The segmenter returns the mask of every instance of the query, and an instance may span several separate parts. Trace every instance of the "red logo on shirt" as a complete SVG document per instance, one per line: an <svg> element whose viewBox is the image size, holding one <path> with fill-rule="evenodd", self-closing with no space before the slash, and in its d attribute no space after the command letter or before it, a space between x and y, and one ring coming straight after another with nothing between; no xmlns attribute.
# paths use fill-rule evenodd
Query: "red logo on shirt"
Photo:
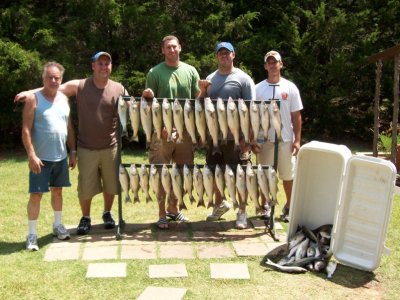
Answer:
<svg viewBox="0 0 400 300"><path fill-rule="evenodd" d="M288 100L288 93L284 92L281 93L282 100Z"/></svg>

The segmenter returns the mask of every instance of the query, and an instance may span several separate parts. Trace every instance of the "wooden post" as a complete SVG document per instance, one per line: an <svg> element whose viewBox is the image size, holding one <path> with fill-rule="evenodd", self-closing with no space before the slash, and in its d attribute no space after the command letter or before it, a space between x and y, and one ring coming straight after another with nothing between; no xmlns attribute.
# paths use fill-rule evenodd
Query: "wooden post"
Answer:
<svg viewBox="0 0 400 300"><path fill-rule="evenodd" d="M378 152L377 148L379 131L379 112L380 92L382 68L382 60L379 59L376 63L376 80L374 102L374 119L373 140L373 156L376 157L378 156Z"/></svg>
<svg viewBox="0 0 400 300"><path fill-rule="evenodd" d="M392 130L391 160L395 165L396 163L397 141L397 136L398 132L397 128L398 122L399 98L399 82L400 60L400 54L397 54L394 59L394 100L393 109Z"/></svg>

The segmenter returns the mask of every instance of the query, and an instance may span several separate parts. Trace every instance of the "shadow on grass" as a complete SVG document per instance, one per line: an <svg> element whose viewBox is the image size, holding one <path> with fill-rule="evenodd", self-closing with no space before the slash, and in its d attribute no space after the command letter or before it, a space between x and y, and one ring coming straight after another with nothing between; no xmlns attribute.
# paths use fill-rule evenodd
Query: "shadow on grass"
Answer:
<svg viewBox="0 0 400 300"><path fill-rule="evenodd" d="M0 255L8 255L19 252L24 251L26 251L26 247L25 240L24 241L18 242L6 242L0 241ZM48 235L40 237L37 241L38 243L39 249L43 247L44 247L52 242L53 238L52 234L48 234Z"/></svg>
<svg viewBox="0 0 400 300"><path fill-rule="evenodd" d="M330 279L331 282L348 288L357 288L361 287L366 286L371 282L376 280L376 275L372 272L360 270L350 267L338 263L337 267L332 279ZM271 267L265 264L267 258L275 262L288 254L288 248L286 243L273 249L264 256L260 263L260 266L265 267L267 272L267 270L270 271L279 272ZM322 279L326 279L326 275L325 270L321 272L313 272L314 275ZM301 275L292 273L294 274L289 275Z"/></svg>

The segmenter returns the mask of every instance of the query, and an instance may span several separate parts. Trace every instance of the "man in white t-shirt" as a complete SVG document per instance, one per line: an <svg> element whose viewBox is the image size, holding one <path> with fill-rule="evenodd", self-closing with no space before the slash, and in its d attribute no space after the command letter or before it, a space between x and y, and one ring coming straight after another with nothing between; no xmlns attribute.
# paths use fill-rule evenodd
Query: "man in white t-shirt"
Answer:
<svg viewBox="0 0 400 300"><path fill-rule="evenodd" d="M281 130L281 140L279 141L278 160L278 165L277 167L280 179L282 180L285 193L287 200L282 212L283 212L282 218L286 221L288 221L289 212L294 173L295 159L300 147L302 122L301 113L303 106L298 88L295 84L281 76L281 71L283 64L280 53L273 51L269 51L264 58L264 67L267 72L267 79L262 81L256 85L256 99L261 100L277 99L280 100ZM257 156L257 164L265 164L272 165L274 160L275 129L271 126L268 133L268 139L261 147L260 153Z"/></svg>

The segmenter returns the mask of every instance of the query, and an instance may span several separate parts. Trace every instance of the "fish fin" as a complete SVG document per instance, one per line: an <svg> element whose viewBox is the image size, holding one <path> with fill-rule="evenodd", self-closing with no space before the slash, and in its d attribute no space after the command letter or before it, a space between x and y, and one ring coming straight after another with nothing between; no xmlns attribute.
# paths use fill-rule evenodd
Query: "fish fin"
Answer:
<svg viewBox="0 0 400 300"><path fill-rule="evenodd" d="M188 209L187 208L184 202L183 203L183 199L181 203L179 203L179 208L180 210L184 209Z"/></svg>
<svg viewBox="0 0 400 300"><path fill-rule="evenodd" d="M132 201L129 195L126 195L125 198L125 203L132 203Z"/></svg>
<svg viewBox="0 0 400 300"><path fill-rule="evenodd" d="M189 194L189 199L191 204L195 203L196 201L193 196L194 195Z"/></svg>
<svg viewBox="0 0 400 300"><path fill-rule="evenodd" d="M213 201L209 201L207 207L207 208L214 207L214 205Z"/></svg>
<svg viewBox="0 0 400 300"><path fill-rule="evenodd" d="M135 196L134 199L134 203L140 203L140 200L138 196Z"/></svg>
<svg viewBox="0 0 400 300"><path fill-rule="evenodd" d="M146 198L146 203L152 202L153 200L150 196L149 194Z"/></svg>
<svg viewBox="0 0 400 300"><path fill-rule="evenodd" d="M198 207L203 206L201 207L205 207L204 199L202 198L200 199L199 200L197 206Z"/></svg>
<svg viewBox="0 0 400 300"><path fill-rule="evenodd" d="M213 146L212 153L212 155L215 155L217 153L221 154L221 150L220 150L219 146Z"/></svg>

